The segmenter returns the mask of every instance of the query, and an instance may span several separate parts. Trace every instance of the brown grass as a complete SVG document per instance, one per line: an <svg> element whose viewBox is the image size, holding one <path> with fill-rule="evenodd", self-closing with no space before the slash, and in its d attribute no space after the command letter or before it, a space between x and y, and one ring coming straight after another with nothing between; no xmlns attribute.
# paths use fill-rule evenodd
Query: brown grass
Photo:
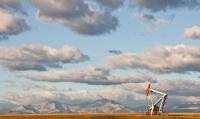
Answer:
<svg viewBox="0 0 200 119"><path fill-rule="evenodd" d="M99 113L97 114L30 114L12 115L0 115L0 119L200 119L200 113L170 113L160 116L147 116L141 113L115 113L111 114Z"/></svg>

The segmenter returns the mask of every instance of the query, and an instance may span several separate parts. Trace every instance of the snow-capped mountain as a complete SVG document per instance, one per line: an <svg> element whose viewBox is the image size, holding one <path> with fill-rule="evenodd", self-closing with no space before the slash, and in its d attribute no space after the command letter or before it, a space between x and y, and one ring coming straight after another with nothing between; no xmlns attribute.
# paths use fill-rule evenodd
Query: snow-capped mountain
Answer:
<svg viewBox="0 0 200 119"><path fill-rule="evenodd" d="M80 110L77 111L81 112L85 112L83 113L90 112L129 112L133 111L133 110L123 105L112 100L102 99L100 100L96 100L96 101L84 104L85 105L81 107Z"/></svg>
<svg viewBox="0 0 200 119"><path fill-rule="evenodd" d="M62 103L54 101L50 101L42 103L29 105L21 106L17 106L17 107L6 112L6 113L21 114L25 113L23 114L31 113L29 114L44 113L95 113L99 112L103 113L108 112L133 112L133 110L132 109L114 101L105 99L100 99L102 100L98 100L91 102L84 103L71 105L69 104Z"/></svg>

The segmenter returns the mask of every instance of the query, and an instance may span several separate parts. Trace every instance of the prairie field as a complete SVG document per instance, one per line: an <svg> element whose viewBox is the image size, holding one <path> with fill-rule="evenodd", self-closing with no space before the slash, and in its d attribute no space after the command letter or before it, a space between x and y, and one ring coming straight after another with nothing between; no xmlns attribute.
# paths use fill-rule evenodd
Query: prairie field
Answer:
<svg viewBox="0 0 200 119"><path fill-rule="evenodd" d="M97 113L95 114L20 114L4 115L0 115L0 119L200 119L200 113L171 113L165 114L161 116L151 116L145 115L142 113Z"/></svg>

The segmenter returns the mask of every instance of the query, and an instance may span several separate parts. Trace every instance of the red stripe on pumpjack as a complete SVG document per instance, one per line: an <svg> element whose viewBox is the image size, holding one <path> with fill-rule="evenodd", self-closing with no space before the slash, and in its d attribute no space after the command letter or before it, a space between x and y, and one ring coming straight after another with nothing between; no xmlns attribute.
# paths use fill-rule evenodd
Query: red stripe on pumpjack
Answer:
<svg viewBox="0 0 200 119"><path fill-rule="evenodd" d="M146 96L148 96L150 89L150 82L147 86L146 91Z"/></svg>

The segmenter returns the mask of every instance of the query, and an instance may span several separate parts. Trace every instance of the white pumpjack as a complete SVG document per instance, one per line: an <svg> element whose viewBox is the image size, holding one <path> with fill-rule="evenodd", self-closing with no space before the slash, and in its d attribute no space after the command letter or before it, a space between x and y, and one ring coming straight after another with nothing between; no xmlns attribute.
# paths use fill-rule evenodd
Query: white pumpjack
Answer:
<svg viewBox="0 0 200 119"><path fill-rule="evenodd" d="M151 87L150 82L147 86L146 91L146 100L148 95L152 95L151 98L151 104L152 105L148 106L146 113L148 115L161 115L163 112L164 106L167 98L167 94L162 92L151 89ZM152 98L152 97L154 94L158 94L161 95L159 99L158 100L154 102Z"/></svg>

